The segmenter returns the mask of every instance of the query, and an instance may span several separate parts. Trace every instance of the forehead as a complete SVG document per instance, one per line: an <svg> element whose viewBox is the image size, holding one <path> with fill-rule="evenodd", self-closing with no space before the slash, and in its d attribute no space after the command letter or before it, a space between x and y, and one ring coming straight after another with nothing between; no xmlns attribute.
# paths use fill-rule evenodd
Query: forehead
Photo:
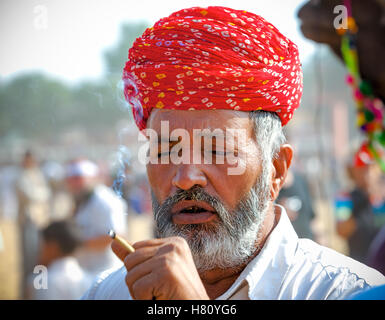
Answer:
<svg viewBox="0 0 385 320"><path fill-rule="evenodd" d="M147 127L156 131L160 131L161 125L161 121L167 121L169 125L170 130L181 128L188 130L197 129L209 129L211 130L220 129L224 130L229 129L245 129L249 136L253 131L253 127L252 122L249 118L249 113L247 112L228 110L163 110L157 109L152 111L147 123Z"/></svg>

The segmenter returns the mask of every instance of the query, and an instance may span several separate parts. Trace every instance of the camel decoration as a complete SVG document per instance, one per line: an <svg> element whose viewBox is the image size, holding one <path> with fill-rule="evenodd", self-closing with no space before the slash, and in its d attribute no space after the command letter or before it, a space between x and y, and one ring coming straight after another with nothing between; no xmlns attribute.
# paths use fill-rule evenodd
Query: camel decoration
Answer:
<svg viewBox="0 0 385 320"><path fill-rule="evenodd" d="M365 143L373 157L385 173L385 166L384 154L385 142L385 56L385 0L311 0L304 4L297 13L301 21L301 31L305 37L319 43L327 44L336 55L345 63L348 72L347 83L352 87L353 95L357 105L357 124L366 137ZM338 19L338 9L342 4L346 10L347 15L345 20L347 28L340 27L336 28L336 19ZM343 25L337 23L337 26Z"/></svg>

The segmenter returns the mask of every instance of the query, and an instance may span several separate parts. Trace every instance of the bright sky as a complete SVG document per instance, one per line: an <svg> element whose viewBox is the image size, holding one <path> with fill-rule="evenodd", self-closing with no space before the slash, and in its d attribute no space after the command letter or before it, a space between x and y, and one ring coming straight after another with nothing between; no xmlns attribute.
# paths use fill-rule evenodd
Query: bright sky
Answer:
<svg viewBox="0 0 385 320"><path fill-rule="evenodd" d="M103 75L103 50L117 42L121 23L132 20L144 20L152 24L160 18L180 9L195 6L221 5L251 11L264 17L298 45L301 59L305 59L314 51L314 44L302 36L299 29L299 21L296 16L299 7L303 4L305 0L242 0L234 1L194 0L142 0L136 1L126 0L0 0L0 9L0 77L8 78L25 71L37 70L69 82L75 82L91 78L97 78Z"/></svg>

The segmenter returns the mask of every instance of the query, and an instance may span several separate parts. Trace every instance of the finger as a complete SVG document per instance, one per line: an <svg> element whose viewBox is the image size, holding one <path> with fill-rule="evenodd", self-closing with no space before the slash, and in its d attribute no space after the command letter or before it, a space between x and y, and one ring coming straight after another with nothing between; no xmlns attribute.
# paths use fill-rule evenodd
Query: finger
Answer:
<svg viewBox="0 0 385 320"><path fill-rule="evenodd" d="M123 263L125 258L129 253L126 248L123 247L117 240L113 240L111 244L111 248L115 255L116 255Z"/></svg>
<svg viewBox="0 0 385 320"><path fill-rule="evenodd" d="M139 241L133 244L133 247L136 249L149 246L157 246L162 245L168 243L174 243L176 242L185 241L182 237L174 236L172 237L162 238Z"/></svg>
<svg viewBox="0 0 385 320"><path fill-rule="evenodd" d="M140 300L152 300L154 296L154 292L153 294L154 289L153 285L156 281L155 276L151 273L148 274L135 281L131 287L129 287L130 293L133 298L133 299Z"/></svg>
<svg viewBox="0 0 385 320"><path fill-rule="evenodd" d="M154 268L156 269L153 259L149 259L140 264L136 265L136 266L129 270L127 270L127 273L125 279L126 284L130 291L135 292L135 290L133 290L133 285L140 279L153 272ZM152 286L154 286L154 283L152 283Z"/></svg>
<svg viewBox="0 0 385 320"><path fill-rule="evenodd" d="M138 249L133 253L126 255L123 262L128 272L130 270L137 265L142 263L147 260L151 258L157 253L158 249L158 247L153 246L151 247L146 247Z"/></svg>
<svg viewBox="0 0 385 320"><path fill-rule="evenodd" d="M133 246L136 250L144 247L157 246L158 246L166 242L166 240L164 239L151 239L147 240L139 241L133 244Z"/></svg>

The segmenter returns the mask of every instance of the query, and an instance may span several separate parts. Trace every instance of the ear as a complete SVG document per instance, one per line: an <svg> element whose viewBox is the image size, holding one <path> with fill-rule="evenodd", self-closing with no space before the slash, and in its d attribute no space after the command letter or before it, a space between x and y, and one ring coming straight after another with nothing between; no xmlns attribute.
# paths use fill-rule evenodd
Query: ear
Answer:
<svg viewBox="0 0 385 320"><path fill-rule="evenodd" d="M293 155L293 148L288 144L282 144L277 155L273 160L272 181L271 188L270 193L271 191L271 198L273 202L278 196L280 190L286 178L288 170L291 164Z"/></svg>

